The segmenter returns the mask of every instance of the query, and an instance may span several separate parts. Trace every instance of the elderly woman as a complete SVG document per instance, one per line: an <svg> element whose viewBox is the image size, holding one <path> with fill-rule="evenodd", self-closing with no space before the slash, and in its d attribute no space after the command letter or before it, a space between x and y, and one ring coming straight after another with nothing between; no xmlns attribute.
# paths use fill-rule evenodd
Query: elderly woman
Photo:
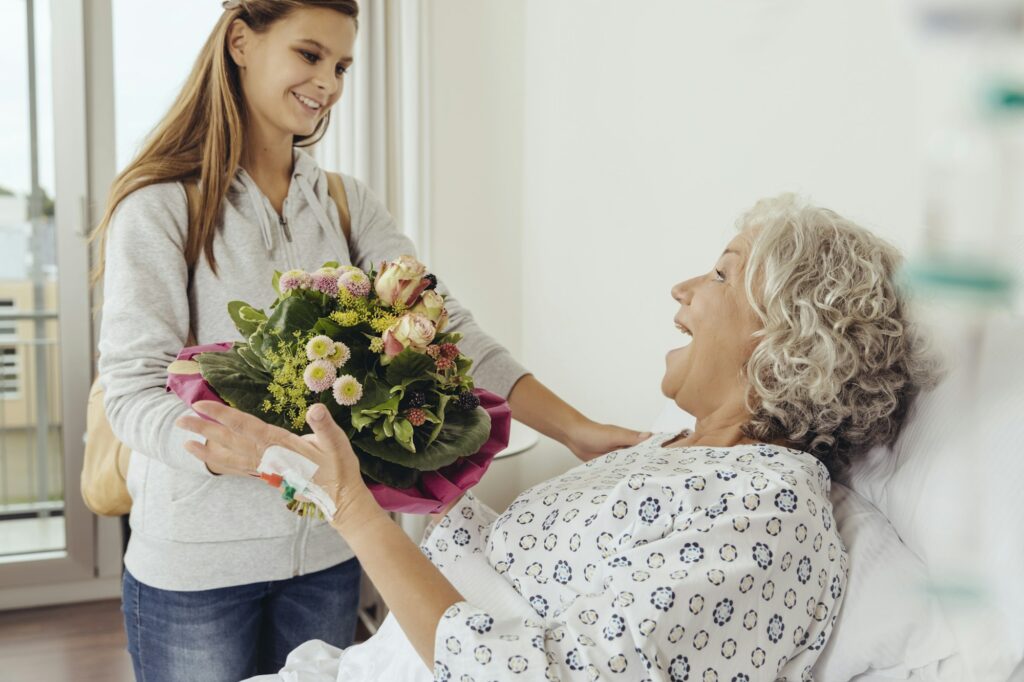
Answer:
<svg viewBox="0 0 1024 682"><path fill-rule="evenodd" d="M677 434L657 434L638 445L601 456L522 493L503 514L496 514L467 494L426 538L421 552L377 504L360 477L358 461L342 430L316 405L308 413L314 436L301 438L226 407L202 402L196 407L221 424L185 417L181 424L208 439L188 446L194 455L219 467L252 472L269 445L285 446L320 465L314 481L329 493L338 510L330 522L352 547L395 618L369 642L341 652L318 650L308 668L328 673L324 679L396 679L401 651L411 644L427 667L416 664L422 679L455 680L530 679L643 679L738 681L811 678L812 667L830 633L844 594L847 557L829 503L830 476L867 448L893 440L913 395L931 378L931 365L907 319L907 303L893 281L901 258L894 248L837 214L784 196L760 202L740 220L739 230L710 272L674 285L675 326L693 341L668 353L661 391L697 419L695 429Z"/></svg>

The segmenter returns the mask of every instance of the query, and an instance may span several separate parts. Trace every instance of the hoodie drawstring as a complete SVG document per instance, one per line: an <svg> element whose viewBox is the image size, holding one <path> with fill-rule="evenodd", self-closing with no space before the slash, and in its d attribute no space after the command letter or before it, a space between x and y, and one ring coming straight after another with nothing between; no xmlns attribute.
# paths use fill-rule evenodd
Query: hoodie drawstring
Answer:
<svg viewBox="0 0 1024 682"><path fill-rule="evenodd" d="M269 252L273 250L274 242L274 231L277 221L275 212L273 221L271 217L272 209L264 198L262 192L246 171L241 170L237 176L243 185L257 219L265 248ZM334 235L339 239L341 248L339 254L348 253L348 246L340 227L333 225L322 202L318 198L305 172L297 172L293 176L318 223L326 235ZM303 161L303 156L296 160L298 164Z"/></svg>
<svg viewBox="0 0 1024 682"><path fill-rule="evenodd" d="M262 195L261 191L248 174L243 171L238 176L244 185L253 210L257 218L265 247L268 252L273 251L273 244L272 227L268 215L268 210L261 200Z"/></svg>
<svg viewBox="0 0 1024 682"><path fill-rule="evenodd" d="M314 213L319 224L327 235L337 235L344 243L344 237L339 228L336 228L331 222L323 205L318 199L311 185L305 175L297 174L295 178L308 204ZM348 252L347 244L343 244L343 248L339 251L339 254Z"/></svg>

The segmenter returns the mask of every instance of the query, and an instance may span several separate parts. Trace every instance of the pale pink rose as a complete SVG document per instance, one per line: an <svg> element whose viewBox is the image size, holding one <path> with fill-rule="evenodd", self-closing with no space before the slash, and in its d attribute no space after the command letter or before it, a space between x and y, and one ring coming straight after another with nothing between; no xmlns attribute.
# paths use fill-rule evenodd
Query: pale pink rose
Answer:
<svg viewBox="0 0 1024 682"><path fill-rule="evenodd" d="M436 334L435 324L423 315L411 312L404 315L388 329L383 333L384 348L385 354L392 357L399 354L406 348L422 353L433 340Z"/></svg>
<svg viewBox="0 0 1024 682"><path fill-rule="evenodd" d="M435 288L423 292L419 301L411 308L411 312L418 313L424 315L434 323L438 333L442 332L448 321L448 314L444 304L444 297L437 292Z"/></svg>
<svg viewBox="0 0 1024 682"><path fill-rule="evenodd" d="M374 288L378 296L383 303L390 306L398 303L405 306L412 306L417 300L422 292L430 285L431 281L425 277L427 268L412 256L402 256L397 259L383 265L374 282Z"/></svg>

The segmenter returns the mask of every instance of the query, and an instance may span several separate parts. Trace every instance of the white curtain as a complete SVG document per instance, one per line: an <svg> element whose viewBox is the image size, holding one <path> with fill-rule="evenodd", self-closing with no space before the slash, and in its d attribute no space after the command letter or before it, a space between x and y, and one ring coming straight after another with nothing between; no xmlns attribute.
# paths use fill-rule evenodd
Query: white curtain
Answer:
<svg viewBox="0 0 1024 682"><path fill-rule="evenodd" d="M325 169L344 172L362 180L383 200L400 227L415 241L422 261L429 262L428 146L427 61L427 13L418 0L361 0L354 66L346 77L344 95L335 107L328 132L312 152Z"/></svg>

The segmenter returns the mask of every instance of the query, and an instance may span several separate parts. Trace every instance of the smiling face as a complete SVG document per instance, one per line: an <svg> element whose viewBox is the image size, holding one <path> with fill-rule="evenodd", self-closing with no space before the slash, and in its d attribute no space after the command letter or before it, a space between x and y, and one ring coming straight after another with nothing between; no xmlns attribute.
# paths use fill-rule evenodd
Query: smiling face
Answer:
<svg viewBox="0 0 1024 682"><path fill-rule="evenodd" d="M296 10L270 26L265 32L257 33L238 18L229 31L228 43L231 57L238 66L249 123L283 135L309 136L341 95L345 71L351 66L357 26L353 18L335 10L323 8L307 8Z"/></svg>
<svg viewBox="0 0 1024 682"><path fill-rule="evenodd" d="M748 387L743 369L757 343L754 335L762 326L747 297L744 284L745 268L756 232L747 231L739 234L732 240L709 273L679 283L672 288L672 296L681 305L674 319L681 333L693 337L689 344L669 352L666 358L666 369L662 382L662 392L685 410L700 419L727 406L743 406Z"/></svg>

